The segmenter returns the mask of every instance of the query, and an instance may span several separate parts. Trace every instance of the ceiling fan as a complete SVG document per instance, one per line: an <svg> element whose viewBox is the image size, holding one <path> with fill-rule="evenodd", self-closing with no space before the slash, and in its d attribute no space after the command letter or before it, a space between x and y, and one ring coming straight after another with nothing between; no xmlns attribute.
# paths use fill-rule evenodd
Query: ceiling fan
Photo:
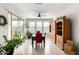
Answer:
<svg viewBox="0 0 79 59"><path fill-rule="evenodd" d="M41 17L42 16L41 13L38 13L37 17Z"/></svg>
<svg viewBox="0 0 79 59"><path fill-rule="evenodd" d="M46 13L44 12L36 12L32 15L35 15L37 17L42 17L46 16Z"/></svg>

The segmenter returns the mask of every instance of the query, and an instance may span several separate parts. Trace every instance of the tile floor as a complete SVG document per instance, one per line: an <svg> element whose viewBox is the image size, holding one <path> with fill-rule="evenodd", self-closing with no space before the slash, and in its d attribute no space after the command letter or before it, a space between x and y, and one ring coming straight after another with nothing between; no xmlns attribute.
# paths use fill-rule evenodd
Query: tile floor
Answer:
<svg viewBox="0 0 79 59"><path fill-rule="evenodd" d="M59 47L52 43L51 39L46 37L46 38L45 42L46 40L45 47L44 49L42 46L42 50L39 44L36 50L35 46L33 49L31 43L31 39L26 39L24 43L20 46L19 47L14 49L14 55L65 55L64 51L62 51Z"/></svg>

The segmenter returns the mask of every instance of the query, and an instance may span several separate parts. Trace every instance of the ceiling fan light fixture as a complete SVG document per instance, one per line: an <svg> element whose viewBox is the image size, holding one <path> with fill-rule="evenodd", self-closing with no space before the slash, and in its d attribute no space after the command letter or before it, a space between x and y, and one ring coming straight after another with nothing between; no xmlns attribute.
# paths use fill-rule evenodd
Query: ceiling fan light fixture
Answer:
<svg viewBox="0 0 79 59"><path fill-rule="evenodd" d="M44 3L35 3L35 5L42 5Z"/></svg>
<svg viewBox="0 0 79 59"><path fill-rule="evenodd" d="M42 14L38 13L38 17L41 17L41 15Z"/></svg>

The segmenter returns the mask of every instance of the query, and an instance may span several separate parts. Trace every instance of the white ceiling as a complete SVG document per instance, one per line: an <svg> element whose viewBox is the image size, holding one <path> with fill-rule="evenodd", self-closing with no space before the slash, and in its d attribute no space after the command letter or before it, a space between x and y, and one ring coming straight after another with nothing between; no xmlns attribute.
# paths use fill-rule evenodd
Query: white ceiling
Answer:
<svg viewBox="0 0 79 59"><path fill-rule="evenodd" d="M43 3L40 5L38 5L34 3L18 3L20 4L13 4L18 7L17 8L21 10L24 14L26 16L32 14L30 15L34 15L36 12L37 11L41 11L39 12L43 13L50 15L53 15L51 16L56 15L57 15L70 5L72 4L66 3Z"/></svg>
<svg viewBox="0 0 79 59"><path fill-rule="evenodd" d="M64 9L71 5L71 3L41 3L40 5L35 3L12 3L7 6L13 5L18 8L16 9L18 10L19 9L20 10L22 15L25 17L30 17L35 16L36 12L39 11L42 13L43 13L48 16L55 16L62 12ZM7 5L6 3L5 5Z"/></svg>

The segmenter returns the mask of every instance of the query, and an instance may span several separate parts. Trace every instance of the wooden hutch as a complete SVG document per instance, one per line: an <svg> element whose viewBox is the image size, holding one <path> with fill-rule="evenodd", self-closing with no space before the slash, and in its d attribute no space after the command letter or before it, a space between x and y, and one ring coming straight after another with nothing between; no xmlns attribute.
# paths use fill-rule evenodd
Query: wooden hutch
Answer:
<svg viewBox="0 0 79 59"><path fill-rule="evenodd" d="M70 19L65 16L64 16L60 18L58 18L55 22L54 20L50 23L51 25L51 33L50 31L51 37L53 42L57 44L56 45L62 49L63 51L64 47L64 42L65 44L66 40L70 40L71 38L71 23Z"/></svg>

